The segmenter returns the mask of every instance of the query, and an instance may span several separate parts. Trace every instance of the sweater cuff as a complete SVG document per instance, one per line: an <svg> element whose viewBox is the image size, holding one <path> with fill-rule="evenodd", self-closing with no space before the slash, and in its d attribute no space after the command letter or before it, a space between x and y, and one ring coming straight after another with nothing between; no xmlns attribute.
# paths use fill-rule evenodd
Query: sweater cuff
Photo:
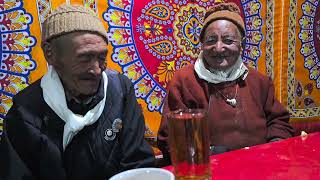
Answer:
<svg viewBox="0 0 320 180"><path fill-rule="evenodd" d="M270 140L269 141L269 142L273 142L283 140L283 138L276 137L278 138L273 138Z"/></svg>

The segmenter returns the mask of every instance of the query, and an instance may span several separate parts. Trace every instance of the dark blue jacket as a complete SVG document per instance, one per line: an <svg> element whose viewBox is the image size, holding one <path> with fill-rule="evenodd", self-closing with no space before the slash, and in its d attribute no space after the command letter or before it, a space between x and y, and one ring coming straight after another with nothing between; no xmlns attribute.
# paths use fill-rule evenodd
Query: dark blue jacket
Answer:
<svg viewBox="0 0 320 180"><path fill-rule="evenodd" d="M16 179L63 180L68 179L73 180L102 179L106 179L119 172L129 169L141 167L154 166L154 156L151 148L144 139L144 132L145 128L144 119L141 108L137 102L135 97L133 85L128 78L122 75L108 71L108 84L106 102L104 110L101 116L94 124L87 126L78 133L63 152L62 145L64 123L44 101L39 80L17 94L13 99L13 106L9 111L4 121L4 136L2 137L0 151L0 179ZM122 127L119 132L112 131L108 133L106 132L115 128L111 126L117 118L122 120Z"/></svg>

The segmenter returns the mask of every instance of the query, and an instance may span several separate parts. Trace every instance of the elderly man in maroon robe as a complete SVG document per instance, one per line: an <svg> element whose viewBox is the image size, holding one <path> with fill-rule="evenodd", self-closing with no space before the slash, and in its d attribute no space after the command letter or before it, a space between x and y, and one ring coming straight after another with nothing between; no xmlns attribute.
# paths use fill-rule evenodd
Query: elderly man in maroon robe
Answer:
<svg viewBox="0 0 320 180"><path fill-rule="evenodd" d="M222 152L279 140L292 137L293 133L293 129L289 124L289 114L285 107L276 99L272 80L244 64L241 57L245 35L245 26L238 7L233 3L221 3L209 9L205 16L204 25L200 35L200 40L202 43L202 50L197 60L194 65L190 65L176 72L170 83L163 111L163 114L173 110L189 108L201 108L208 109L208 115L210 136L209 139L213 152ZM170 162L168 142L167 118L163 116L160 129L158 135L158 146L163 153L165 161Z"/></svg>

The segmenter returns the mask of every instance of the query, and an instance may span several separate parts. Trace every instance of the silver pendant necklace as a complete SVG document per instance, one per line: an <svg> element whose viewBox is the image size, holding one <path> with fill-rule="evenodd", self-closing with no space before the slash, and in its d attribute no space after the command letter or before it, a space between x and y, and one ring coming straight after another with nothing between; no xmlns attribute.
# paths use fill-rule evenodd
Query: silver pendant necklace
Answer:
<svg viewBox="0 0 320 180"><path fill-rule="evenodd" d="M236 98L238 90L238 85L236 84L235 96L231 99L227 97L215 87L213 86L218 93L224 98L225 102L233 107L236 107L237 102Z"/></svg>

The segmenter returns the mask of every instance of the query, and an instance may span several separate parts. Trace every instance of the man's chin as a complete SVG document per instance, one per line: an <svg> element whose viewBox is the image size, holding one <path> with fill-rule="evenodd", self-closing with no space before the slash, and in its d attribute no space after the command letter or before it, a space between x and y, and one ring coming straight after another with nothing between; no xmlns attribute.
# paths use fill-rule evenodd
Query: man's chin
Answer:
<svg viewBox="0 0 320 180"><path fill-rule="evenodd" d="M96 95L98 90L92 90L88 91L84 91L83 93L80 93L85 96L92 96Z"/></svg>
<svg viewBox="0 0 320 180"><path fill-rule="evenodd" d="M81 96L87 96L85 97L93 96L97 94L99 88L98 87L96 88L84 89L80 89L79 87L78 91L78 95Z"/></svg>
<svg viewBox="0 0 320 180"><path fill-rule="evenodd" d="M229 66L225 64L216 64L211 68L214 69L218 71L223 71L227 70L230 66Z"/></svg>
<svg viewBox="0 0 320 180"><path fill-rule="evenodd" d="M75 97L81 100L87 99L87 98L95 96L97 92L81 92L83 93L79 92L81 93L77 96Z"/></svg>

